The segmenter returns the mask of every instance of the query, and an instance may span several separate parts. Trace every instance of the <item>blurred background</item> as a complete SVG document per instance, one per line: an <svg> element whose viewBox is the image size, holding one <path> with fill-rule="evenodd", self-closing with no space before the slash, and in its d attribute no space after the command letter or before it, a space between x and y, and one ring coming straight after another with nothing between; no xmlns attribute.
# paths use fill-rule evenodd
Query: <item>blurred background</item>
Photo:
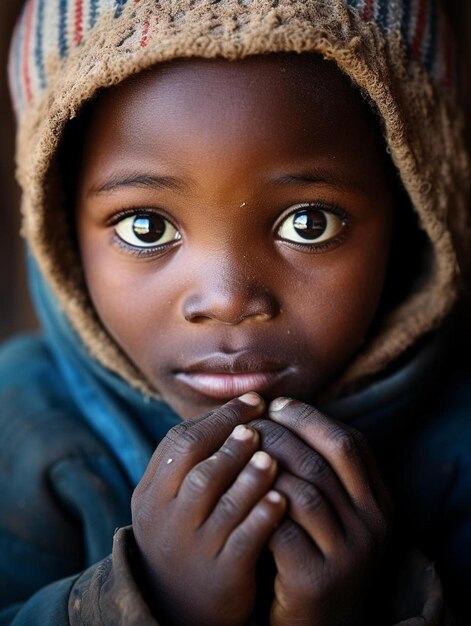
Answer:
<svg viewBox="0 0 471 626"><path fill-rule="evenodd" d="M19 330L32 328L35 324L25 285L23 257L23 244L19 236L19 191L14 180L14 120L7 89L6 65L9 42L14 24L23 4L23 0L1 0L0 5L0 213L1 217L0 236L0 340Z"/></svg>
<svg viewBox="0 0 471 626"><path fill-rule="evenodd" d="M20 222L19 209L19 191L16 185L14 175L14 120L8 95L6 69L9 41L15 21L25 0L0 0L0 7L0 212L1 216L0 237L0 341L18 331L34 328L36 324L27 293L23 257L23 243L19 235ZM467 0L442 0L457 35L459 59L462 73L463 93L463 102L468 118L468 143L470 147L471 109L470 73L471 55L471 2Z"/></svg>

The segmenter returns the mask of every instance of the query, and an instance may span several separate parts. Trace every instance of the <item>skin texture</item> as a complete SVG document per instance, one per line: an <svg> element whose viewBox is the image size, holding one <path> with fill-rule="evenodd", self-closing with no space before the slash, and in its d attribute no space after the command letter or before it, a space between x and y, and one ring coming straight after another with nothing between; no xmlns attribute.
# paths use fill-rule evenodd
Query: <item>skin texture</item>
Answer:
<svg viewBox="0 0 471 626"><path fill-rule="evenodd" d="M384 553L392 507L366 443L360 434L330 419L303 403L285 398L273 402L268 409L262 399L251 392L199 418L191 419L170 430L155 452L132 500L133 529L140 550L149 603L154 606L157 614L171 624L238 625L257 623L271 625L340 626L364 624L365 603ZM274 580L269 568L257 567L267 547L275 563ZM264 467L255 467L253 454L263 455ZM245 425L243 440L236 437L235 425ZM269 598L268 608L256 606L260 596Z"/></svg>
<svg viewBox="0 0 471 626"><path fill-rule="evenodd" d="M237 62L192 60L167 64L104 94L94 106L86 135L82 173L78 190L77 227L88 289L107 330L183 419L200 414L252 388L269 400L283 394L308 402L342 369L363 342L377 307L385 275L391 234L392 196L383 144L370 109L334 66L314 56L280 55ZM124 210L159 211L181 234L181 239L144 254L123 247L111 224ZM295 205L322 204L337 223L345 222L338 235L311 248L282 241L276 231ZM277 377L267 385L250 384L214 398L191 388L180 377L195 369L200 372L277 370ZM116 181L138 176L169 176L176 180L160 189L145 180L116 186Z"/></svg>
<svg viewBox="0 0 471 626"><path fill-rule="evenodd" d="M363 623L365 600L381 560L388 533L390 503L366 444L359 434L319 413L311 404L359 349L377 309L385 276L392 229L393 195L385 152L372 111L334 66L314 56L276 55L237 62L188 60L159 67L101 95L87 116L80 173L76 186L76 225L87 285L97 311L111 335L184 420L161 441L132 499L133 528L138 548L141 585L154 612L168 624L244 625L248 622L324 626ZM166 219L165 243L156 243L152 225L161 226ZM306 216L318 225L306 238L299 235Z"/></svg>

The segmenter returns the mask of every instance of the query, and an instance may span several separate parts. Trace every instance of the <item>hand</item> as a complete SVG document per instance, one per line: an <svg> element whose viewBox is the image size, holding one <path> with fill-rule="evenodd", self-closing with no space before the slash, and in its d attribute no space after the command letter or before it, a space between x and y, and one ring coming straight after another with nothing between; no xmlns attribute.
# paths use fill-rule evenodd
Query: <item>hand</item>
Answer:
<svg viewBox="0 0 471 626"><path fill-rule="evenodd" d="M258 557L287 508L284 498L271 489L276 478L276 462L264 452L259 451L259 435L253 428L243 425L265 412L264 402L255 394L247 394L202 417L183 422L171 430L155 451L147 469L132 498L133 529L143 565L151 605L166 623L229 626L248 623L255 601L255 570Z"/></svg>
<svg viewBox="0 0 471 626"><path fill-rule="evenodd" d="M280 469L275 488L286 495L288 502L288 515L275 532L270 542L277 570L274 588L275 597L271 609L270 625L275 626L301 625L318 626L342 626L362 623L363 603L384 551L387 538L391 504L364 438L356 431L326 417L310 406L293 400L280 399L269 406L269 416L276 424L268 420L255 420L252 424L260 432L262 448L278 461Z"/></svg>

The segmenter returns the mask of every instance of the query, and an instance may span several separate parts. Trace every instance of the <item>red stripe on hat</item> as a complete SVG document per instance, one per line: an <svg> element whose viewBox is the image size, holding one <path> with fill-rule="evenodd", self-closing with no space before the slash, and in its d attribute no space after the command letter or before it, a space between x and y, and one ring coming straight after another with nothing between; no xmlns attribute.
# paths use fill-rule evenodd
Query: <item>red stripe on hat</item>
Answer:
<svg viewBox="0 0 471 626"><path fill-rule="evenodd" d="M368 21L372 19L373 17L373 9L374 1L376 0L366 0L365 3L363 15L364 20Z"/></svg>
<svg viewBox="0 0 471 626"><path fill-rule="evenodd" d="M74 40L76 45L78 46L82 43L83 39L83 0L75 0L75 27Z"/></svg>
<svg viewBox="0 0 471 626"><path fill-rule="evenodd" d="M420 0L417 21L416 29L413 41L412 46L413 55L415 59L419 59L425 30L427 14L427 0Z"/></svg>
<svg viewBox="0 0 471 626"><path fill-rule="evenodd" d="M142 36L141 41L140 43L141 47L146 47L148 44L153 35L153 31L152 34L150 31L151 23L148 19L144 24ZM159 18L157 15L155 18L155 28L156 30L159 23ZM160 8L159 4L157 3L158 8Z"/></svg>
<svg viewBox="0 0 471 626"><path fill-rule="evenodd" d="M144 23L142 35L140 44L142 48L146 47L148 42L148 35L150 27L150 21L146 20Z"/></svg>
<svg viewBox="0 0 471 626"><path fill-rule="evenodd" d="M33 18L36 0L32 0L26 8L25 21L25 29L23 51L23 61L22 68L23 80L25 88L26 98L29 102L32 98L32 93L30 69L30 57L32 33Z"/></svg>

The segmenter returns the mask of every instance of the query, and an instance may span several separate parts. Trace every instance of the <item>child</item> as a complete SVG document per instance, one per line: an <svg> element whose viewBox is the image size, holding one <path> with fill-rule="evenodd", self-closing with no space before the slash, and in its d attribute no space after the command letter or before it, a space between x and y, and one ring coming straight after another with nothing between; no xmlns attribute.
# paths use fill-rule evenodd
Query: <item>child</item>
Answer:
<svg viewBox="0 0 471 626"><path fill-rule="evenodd" d="M466 621L465 590L470 580L470 472L460 468L470 435L465 416L469 402L456 375L438 396L430 394L443 344L439 331L457 298L457 253L466 249L467 165L452 93L443 20L434 4L329 1L277 2L115 0L60 2L38 0L27 3L13 42L10 75L19 122L18 162L23 191L24 232L30 246L31 287L44 328L42 336L18 338L4 347L0 358L2 406L2 624L311 624L442 624L448 617L443 602ZM408 550L415 543L436 563L439 574L420 552Z"/></svg>

